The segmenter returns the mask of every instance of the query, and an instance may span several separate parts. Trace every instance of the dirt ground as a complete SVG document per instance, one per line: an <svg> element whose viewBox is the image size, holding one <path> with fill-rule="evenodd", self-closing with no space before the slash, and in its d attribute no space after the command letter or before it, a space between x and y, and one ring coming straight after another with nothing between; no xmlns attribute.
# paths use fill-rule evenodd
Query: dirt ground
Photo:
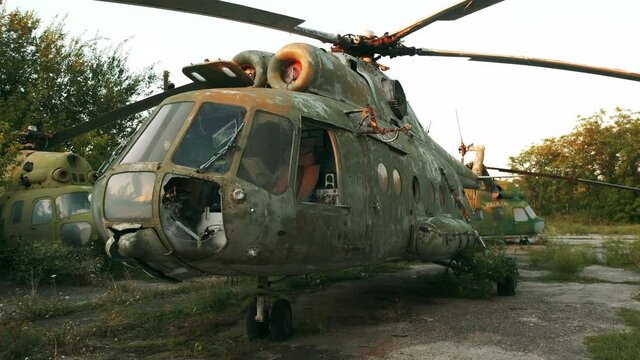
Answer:
<svg viewBox="0 0 640 360"><path fill-rule="evenodd" d="M632 296L640 291L640 274L601 266L592 266L585 269L585 276L601 280L590 283L560 283L542 282L535 279L543 272L527 270L526 255L521 246L510 246L509 251L518 259L521 276L517 295L513 297L494 297L485 300L442 297L420 291L426 274L442 273L443 267L436 265L417 265L406 271L329 285L322 289L303 291L293 302L295 332L292 339L284 343L262 342L259 350L249 358L258 360L333 359L561 359L585 359L589 356L584 345L585 336L624 329L622 321L615 313L620 308L640 309L640 302L633 300ZM80 299L100 296L100 288L64 288L65 295ZM0 304L15 296L15 288L8 284L0 284ZM150 355L149 359L163 359L162 354ZM238 333L244 323L238 318ZM109 358L117 358L117 354L109 354ZM41 287L38 292L46 291L46 287ZM21 289L23 294L29 289Z"/></svg>

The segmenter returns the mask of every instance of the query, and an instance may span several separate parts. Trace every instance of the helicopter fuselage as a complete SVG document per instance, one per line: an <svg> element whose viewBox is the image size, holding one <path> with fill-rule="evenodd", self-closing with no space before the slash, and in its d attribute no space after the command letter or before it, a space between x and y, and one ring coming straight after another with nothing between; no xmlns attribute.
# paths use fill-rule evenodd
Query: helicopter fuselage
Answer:
<svg viewBox="0 0 640 360"><path fill-rule="evenodd" d="M478 238L463 216L462 205L454 199L463 195L463 182L475 184L473 174L449 155L424 133L410 109L402 119L395 119L377 103L374 96L360 94L358 102L311 93L268 88L201 89L171 97L161 104L109 170L97 182L93 197L93 210L102 237L108 241L107 250L114 258L142 263L146 268L174 278L185 278L205 273L239 275L283 275L316 272L413 257L428 261L448 259ZM396 132L372 133L364 121L366 111L378 113L377 127L393 129L407 123L414 129L407 135ZM364 88L369 88L364 77L358 76Z"/></svg>

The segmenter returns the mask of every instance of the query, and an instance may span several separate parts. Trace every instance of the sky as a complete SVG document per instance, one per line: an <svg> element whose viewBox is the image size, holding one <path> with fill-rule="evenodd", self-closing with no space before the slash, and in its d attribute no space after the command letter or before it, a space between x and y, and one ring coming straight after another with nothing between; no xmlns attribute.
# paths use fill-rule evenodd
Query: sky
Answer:
<svg viewBox="0 0 640 360"><path fill-rule="evenodd" d="M533 67L473 62L463 59L404 57L378 61L390 67L387 75L400 81L416 114L433 139L456 157L460 139L456 118L457 111L464 141L486 146L485 165L501 167L507 166L509 157L546 138L566 134L574 128L578 116L589 116L603 109L610 113L617 107L640 112L640 82ZM438 22L404 38L407 46L525 56L553 59L640 72L640 26L636 25L640 14L640 2L636 0L508 0L458 20ZM130 66L137 70L153 64L158 73L168 70L174 83L181 85L189 81L181 72L183 66L209 59L230 59L242 50L261 50L275 52L287 43L304 42L325 48L330 45L287 33L215 18L140 7L86 0L4 0L6 8L35 11L47 24L55 19L62 20L70 34L90 38L99 37L104 48L127 39ZM294 1L290 0L232 0L238 3L307 20L301 26L331 33L359 33L368 28L378 34L398 30L419 19L446 7L451 1L437 0L382 2L355 0Z"/></svg>

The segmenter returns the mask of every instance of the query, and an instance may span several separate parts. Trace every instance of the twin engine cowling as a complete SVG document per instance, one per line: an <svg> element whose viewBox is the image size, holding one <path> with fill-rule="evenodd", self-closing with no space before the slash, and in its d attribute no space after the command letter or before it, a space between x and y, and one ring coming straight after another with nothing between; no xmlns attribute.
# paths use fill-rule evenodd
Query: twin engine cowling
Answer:
<svg viewBox="0 0 640 360"><path fill-rule="evenodd" d="M365 79L354 70L357 66L357 59L342 53L328 53L312 45L301 43L294 43L285 46L276 53L272 54L267 52L252 50L241 52L231 60L240 66L254 81L254 87L270 87L276 89L304 92L306 91L334 98L338 97L342 100L348 100L352 102L366 104L370 102L368 98L370 90ZM348 95L349 99L340 98Z"/></svg>

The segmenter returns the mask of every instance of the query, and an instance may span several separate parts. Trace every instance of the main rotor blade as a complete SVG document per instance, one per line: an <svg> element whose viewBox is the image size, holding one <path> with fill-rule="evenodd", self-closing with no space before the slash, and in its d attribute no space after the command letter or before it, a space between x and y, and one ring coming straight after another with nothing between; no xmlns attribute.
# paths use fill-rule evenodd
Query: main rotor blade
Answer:
<svg viewBox="0 0 640 360"><path fill-rule="evenodd" d="M120 119L133 115L151 108L157 105L167 98L171 96L185 92L212 87L207 83L191 83L152 96L137 102L132 103L97 117L56 133L49 139L42 142L38 147L44 149L62 143L72 138L102 127Z"/></svg>
<svg viewBox="0 0 640 360"><path fill-rule="evenodd" d="M305 20L242 5L216 0L96 0L106 2L142 6L208 16L230 20L254 25L287 32L308 37L328 43L336 43L337 35L297 26L304 22Z"/></svg>
<svg viewBox="0 0 640 360"><path fill-rule="evenodd" d="M416 49L416 55L425 56L455 57L468 58L472 61L477 61L495 63L501 63L519 65L524 65L572 71L612 77L636 81L640 81L640 73L631 72L618 69L600 67L554 60L538 58L533 58L521 56L514 56L491 54L442 50L426 49Z"/></svg>
<svg viewBox="0 0 640 360"><path fill-rule="evenodd" d="M599 181L585 179L572 177L549 174L540 173L521 170L492 167L486 166L487 169L496 170L501 172L512 173L530 176L541 177L556 179L560 179L575 182L580 182L595 185L605 186L634 191L640 192L640 188L633 187Z"/></svg>
<svg viewBox="0 0 640 360"><path fill-rule="evenodd" d="M437 21L444 20L442 21L456 20L463 17L503 1L504 0L457 0L459 1L449 7L437 12L422 19L411 25L399 30L389 36L393 39L394 42L425 27Z"/></svg>

